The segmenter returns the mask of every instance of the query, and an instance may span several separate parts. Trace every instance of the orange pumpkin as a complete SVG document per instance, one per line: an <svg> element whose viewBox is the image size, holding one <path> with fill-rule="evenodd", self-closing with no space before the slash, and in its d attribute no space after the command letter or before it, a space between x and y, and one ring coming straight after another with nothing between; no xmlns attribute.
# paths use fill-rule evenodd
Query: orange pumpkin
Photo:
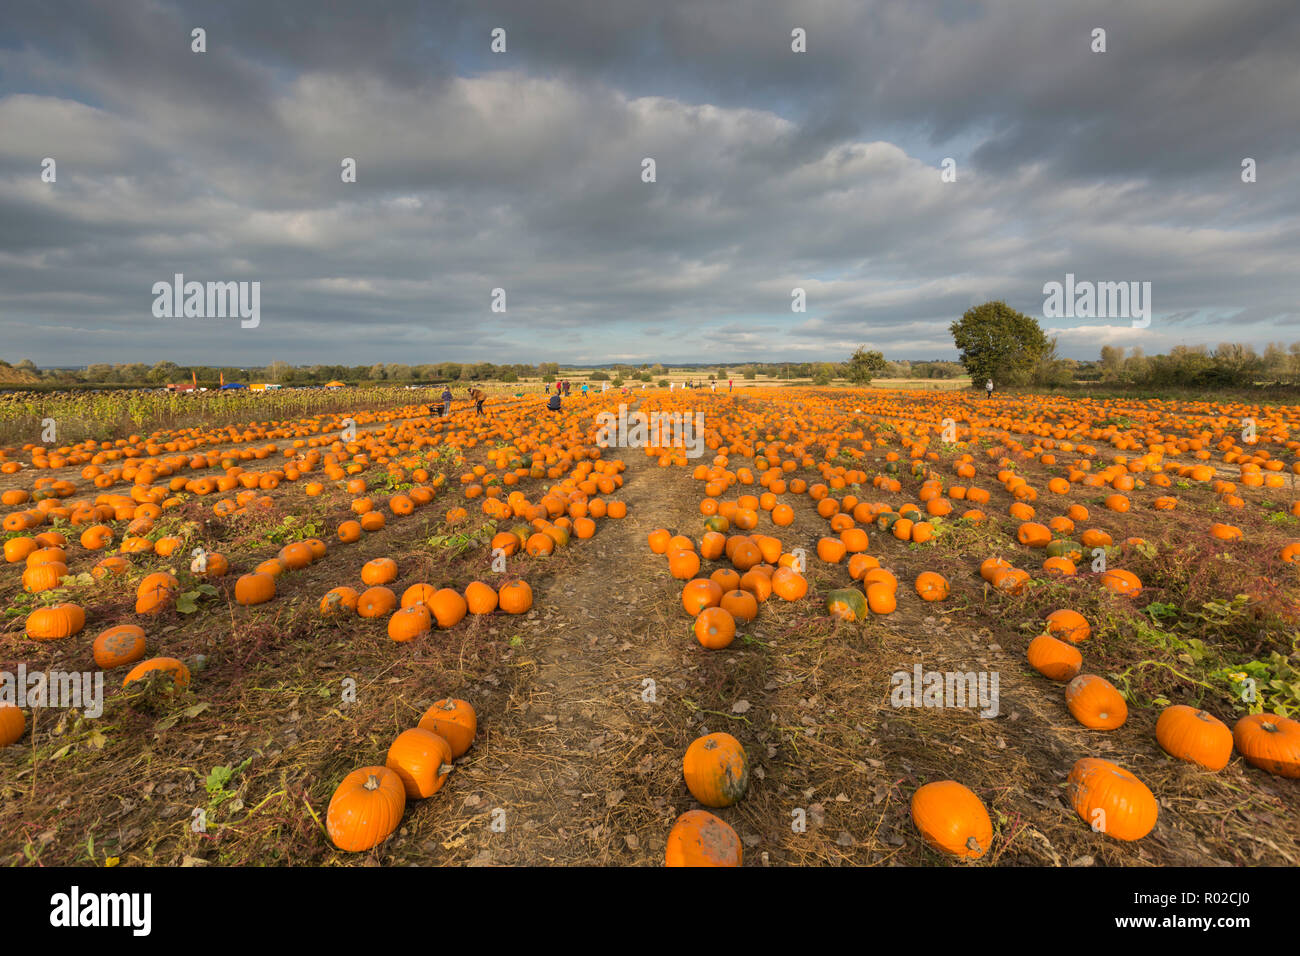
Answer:
<svg viewBox="0 0 1300 956"><path fill-rule="evenodd" d="M716 816L703 810L692 810L684 813L678 818L669 834L665 851L665 867L737 867L742 865L743 847L739 838L731 827Z"/></svg>
<svg viewBox="0 0 1300 956"><path fill-rule="evenodd" d="M533 596L530 586L523 580L518 579L504 584L498 589L499 606L503 612L511 614L522 614L531 609L533 602Z"/></svg>
<svg viewBox="0 0 1300 956"><path fill-rule="evenodd" d="M1233 748L1233 734L1224 723L1206 712L1186 705L1170 705L1162 711L1156 725L1156 739L1165 751L1178 759L1197 764L1210 771L1220 771L1231 759Z"/></svg>
<svg viewBox="0 0 1300 956"><path fill-rule="evenodd" d="M729 646L734 640L736 628L735 619L729 612L720 607L710 607L703 610L696 616L693 630L701 645L709 649L720 649Z"/></svg>
<svg viewBox="0 0 1300 956"><path fill-rule="evenodd" d="M149 680L150 676L159 675L170 680L174 690L183 690L189 687L191 680L190 670L180 660L169 657L158 657L138 663L128 674L123 683L124 688L132 683Z"/></svg>
<svg viewBox="0 0 1300 956"><path fill-rule="evenodd" d="M19 708L11 704L5 703L0 705L0 748L6 747L18 741L26 730L26 718L24 712Z"/></svg>
<svg viewBox="0 0 1300 956"><path fill-rule="evenodd" d="M1143 839L1154 827L1158 818L1158 804L1150 790L1132 773L1107 760L1096 758L1084 758L1075 763L1067 780L1069 798L1080 818L1094 830L1124 841Z"/></svg>
<svg viewBox="0 0 1300 956"><path fill-rule="evenodd" d="M464 593L467 609L470 614L479 615L491 614L498 607L498 593L492 586L480 581L475 581L467 585Z"/></svg>
<svg viewBox="0 0 1300 956"><path fill-rule="evenodd" d="M1095 675L1081 674L1072 679L1066 687L1067 707L1078 722L1089 729L1112 730L1122 725L1127 719L1127 705L1119 691L1105 679Z"/></svg>
<svg viewBox="0 0 1300 956"><path fill-rule="evenodd" d="M397 773L387 767L371 766L354 771L344 778L332 796L326 815L326 830L331 840L338 849L348 852L365 852L386 840L400 823L406 800L405 784Z"/></svg>
<svg viewBox="0 0 1300 956"><path fill-rule="evenodd" d="M946 578L936 572L926 571L917 576L915 583L915 588L919 596L926 602L941 601L947 598L950 592L950 585Z"/></svg>
<svg viewBox="0 0 1300 956"><path fill-rule="evenodd" d="M366 589L357 599L357 612L361 618L378 618L389 614L397 608L398 603L397 598L392 590L384 586L376 586Z"/></svg>
<svg viewBox="0 0 1300 956"><path fill-rule="evenodd" d="M712 808L732 806L743 797L749 782L748 762L744 748L736 738L726 733L713 733L695 740L688 748L683 760L684 778L691 793L700 803Z"/></svg>
<svg viewBox="0 0 1300 956"><path fill-rule="evenodd" d="M276 594L275 578L270 573L258 572L243 575L236 581L235 592L235 599L238 604L248 606L267 602L274 598Z"/></svg>
<svg viewBox="0 0 1300 956"><path fill-rule="evenodd" d="M31 612L26 619L25 630L28 637L40 641L61 640L75 635L81 631L85 624L85 611L79 606L72 603L63 603L54 606L39 608Z"/></svg>
<svg viewBox="0 0 1300 956"><path fill-rule="evenodd" d="M423 604L417 604L396 610L390 617L387 627L388 636L395 642L406 643L428 635L431 629L432 621L429 609Z"/></svg>
<svg viewBox="0 0 1300 956"><path fill-rule="evenodd" d="M1272 714L1253 714L1242 717L1234 726L1233 735L1236 748L1249 764L1277 775L1292 779L1300 779L1300 721Z"/></svg>
<svg viewBox="0 0 1300 956"><path fill-rule="evenodd" d="M447 740L453 757L458 758L469 750L477 731L477 719L475 710L467 701L453 698L447 698L437 702L430 707L421 718L418 725L422 728L434 732Z"/></svg>
<svg viewBox="0 0 1300 956"><path fill-rule="evenodd" d="M1082 654L1070 644L1056 639L1049 634L1043 634L1036 637L1030 644L1028 650L1028 659L1031 666L1045 677L1057 681L1069 681L1078 674L1082 665Z"/></svg>
<svg viewBox="0 0 1300 956"><path fill-rule="evenodd" d="M911 814L914 824L926 842L935 849L961 859L977 859L983 856L991 845L993 836L992 823L986 808L976 795L966 787L954 781L947 780L925 784L914 793L911 803Z"/></svg>
<svg viewBox="0 0 1300 956"><path fill-rule="evenodd" d="M387 753L386 766L401 779L407 799L420 799L429 797L441 788L452 768L452 753L449 743L439 735L429 730L417 727L403 732L394 740ZM424 607L416 605L426 614Z"/></svg>

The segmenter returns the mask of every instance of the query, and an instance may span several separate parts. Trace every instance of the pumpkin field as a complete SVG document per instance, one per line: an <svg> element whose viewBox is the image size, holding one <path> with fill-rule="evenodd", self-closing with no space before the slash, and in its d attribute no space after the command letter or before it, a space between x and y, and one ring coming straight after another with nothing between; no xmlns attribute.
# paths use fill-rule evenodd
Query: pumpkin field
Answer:
<svg viewBox="0 0 1300 956"><path fill-rule="evenodd" d="M0 859L11 865L521 865L1298 866L1300 854L1300 406L1197 401L832 387L744 388L733 390L647 388L570 400L553 413L541 395L492 390L482 416L462 400L443 418L405 397L263 421L249 407L203 422L58 446L14 443L0 450L3 544L0 641ZM680 432L617 444L603 424L619 414L704 423L697 449Z"/></svg>

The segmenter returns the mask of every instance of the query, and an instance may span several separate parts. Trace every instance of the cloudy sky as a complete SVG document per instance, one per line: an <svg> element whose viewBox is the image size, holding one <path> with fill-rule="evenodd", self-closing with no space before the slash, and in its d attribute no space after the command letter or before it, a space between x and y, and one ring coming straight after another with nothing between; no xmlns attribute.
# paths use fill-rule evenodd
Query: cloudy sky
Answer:
<svg viewBox="0 0 1300 956"><path fill-rule="evenodd" d="M1000 297L1057 331L1062 354L1092 359L1105 342L1159 352L1179 343L1300 341L1300 5L1293 0L1088 0L451 0L447 2L65 2L7 3L0 24L0 357L48 365L169 359L185 364L293 362L840 360L861 343L895 358L955 358L947 326L972 304ZM189 281L260 281L260 325L244 329L237 318L155 318L153 286L179 272ZM1151 282L1152 319L1044 317L1044 285L1070 273L1080 281ZM355 158L357 182L342 182L341 163ZM1242 182L1242 159L1255 160L1257 182ZM805 289L806 312L791 311L793 288ZM206 53L192 52L194 28L206 30ZM806 31L806 53L791 50L794 29ZM505 312L491 311L494 288L505 289ZM505 30L505 53L491 51L494 29ZM55 159L55 182L42 181L44 159ZM956 182L940 176L945 158L955 160ZM655 160L655 182L643 182L644 158ZM1105 52L1093 52L1095 28L1105 29Z"/></svg>

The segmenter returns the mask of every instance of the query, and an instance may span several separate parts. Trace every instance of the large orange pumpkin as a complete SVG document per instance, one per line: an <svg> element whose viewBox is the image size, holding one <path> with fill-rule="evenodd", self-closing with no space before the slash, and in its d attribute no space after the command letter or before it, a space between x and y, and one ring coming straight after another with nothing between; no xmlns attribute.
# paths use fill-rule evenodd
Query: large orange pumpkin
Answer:
<svg viewBox="0 0 1300 956"><path fill-rule="evenodd" d="M702 810L692 810L684 813L677 819L668 837L665 853L665 866L670 867L739 867L743 862L743 848L740 839L730 826L713 814Z"/></svg>
<svg viewBox="0 0 1300 956"><path fill-rule="evenodd" d="M968 788L953 780L928 783L917 789L911 800L911 813L914 824L927 843L935 849L962 859L978 859L987 851L992 841L992 824L987 811L980 799Z"/></svg>
<svg viewBox="0 0 1300 956"><path fill-rule="evenodd" d="M384 841L398 827L405 807L406 793L404 782L397 773L387 767L372 766L360 768L346 776L332 796L326 815L326 830L335 847L348 852L364 852Z"/></svg>
<svg viewBox="0 0 1300 956"><path fill-rule="evenodd" d="M1236 723L1233 733L1236 748L1251 765L1286 778L1300 779L1300 721L1272 714L1252 714L1243 717Z"/></svg>
<svg viewBox="0 0 1300 956"><path fill-rule="evenodd" d="M1182 704L1165 707L1156 723L1156 738L1162 748L1173 757L1199 765L1211 771L1221 770L1231 759L1233 748L1233 734L1224 723L1204 711Z"/></svg>
<svg viewBox="0 0 1300 956"><path fill-rule="evenodd" d="M1067 780L1070 800L1079 816L1094 830L1124 841L1138 840L1150 833L1158 819L1158 804L1150 790L1132 773L1107 760L1096 758L1084 758L1075 763Z"/></svg>

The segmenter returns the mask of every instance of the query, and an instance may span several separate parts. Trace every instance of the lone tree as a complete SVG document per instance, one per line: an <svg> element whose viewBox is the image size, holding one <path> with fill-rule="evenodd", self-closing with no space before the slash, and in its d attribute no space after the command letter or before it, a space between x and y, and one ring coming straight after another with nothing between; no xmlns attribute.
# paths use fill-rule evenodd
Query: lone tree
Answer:
<svg viewBox="0 0 1300 956"><path fill-rule="evenodd" d="M1048 346L1047 338L1036 320L1011 308L1003 301L992 301L969 309L958 322L951 324L950 330L960 354L960 361L972 378L975 387L980 387L986 379L1008 384L1022 383L1029 378Z"/></svg>
<svg viewBox="0 0 1300 956"><path fill-rule="evenodd" d="M870 383L874 375L886 369L887 364L882 353L878 351L867 351L864 346L860 346L849 359L846 368L846 377L854 384L865 385Z"/></svg>

